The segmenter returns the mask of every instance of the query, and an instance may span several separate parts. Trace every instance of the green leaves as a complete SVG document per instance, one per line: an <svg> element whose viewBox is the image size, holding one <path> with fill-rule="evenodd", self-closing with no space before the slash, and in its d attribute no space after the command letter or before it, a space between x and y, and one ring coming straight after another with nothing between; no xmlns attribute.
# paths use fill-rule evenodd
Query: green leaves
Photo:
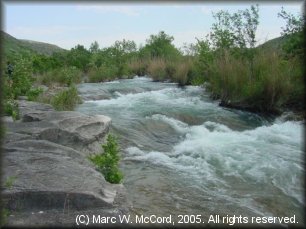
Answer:
<svg viewBox="0 0 306 229"><path fill-rule="evenodd" d="M171 59L171 60L175 59L181 55L179 51L172 43L174 39L172 36L167 35L164 31L160 31L157 35L150 35L150 38L145 41L147 42L145 46L139 50L140 57L145 58L151 58L155 59L156 58L160 58Z"/></svg>
<svg viewBox="0 0 306 229"><path fill-rule="evenodd" d="M77 45L76 47L72 48L68 54L67 55L67 64L73 66L74 66L84 71L86 71L89 63L90 63L90 58L91 56L89 51L82 45Z"/></svg>
<svg viewBox="0 0 306 229"><path fill-rule="evenodd" d="M11 92L14 99L21 95L25 95L30 89L32 85L33 80L32 77L32 66L30 61L22 58L20 58L14 65L14 70L12 76L13 80L11 88Z"/></svg>
<svg viewBox="0 0 306 229"><path fill-rule="evenodd" d="M27 96L29 101L35 101L39 95L43 92L43 89L41 88L32 88L26 93L26 97Z"/></svg>
<svg viewBox="0 0 306 229"><path fill-rule="evenodd" d="M63 111L68 111L73 110L75 106L79 103L81 103L81 99L78 94L77 88L74 86L72 86L67 89L56 94L51 100L51 104L56 110Z"/></svg>
<svg viewBox="0 0 306 229"><path fill-rule="evenodd" d="M15 100L11 99L8 99L4 101L4 113L7 115L12 116L13 120L15 121L19 119L19 111L18 104Z"/></svg>
<svg viewBox="0 0 306 229"><path fill-rule="evenodd" d="M120 183L123 178L123 174L119 171L118 166L120 158L119 155L119 147L116 139L113 135L109 134L107 138L107 140L106 144L102 145L104 152L105 153L97 154L89 156L89 160L93 162L97 167L97 168L104 176L106 180L107 181L111 183Z"/></svg>
<svg viewBox="0 0 306 229"><path fill-rule="evenodd" d="M256 43L255 35L259 21L259 13L258 5L254 6L252 4L251 9L239 10L238 12L231 14L227 11L222 10L216 13L213 13L213 16L216 21L212 26L210 36L211 41L214 48L223 50L224 49L240 48L241 49L250 48L254 48Z"/></svg>
<svg viewBox="0 0 306 229"><path fill-rule="evenodd" d="M287 38L282 48L285 52L287 56L287 57L294 56L302 57L300 58L303 59L304 51L304 35L303 31L305 19L303 16L299 15L296 16L292 14L286 12L283 7L282 8L281 12L278 13L278 17L279 17L283 18L286 22L286 26L282 28L282 36L286 37Z"/></svg>

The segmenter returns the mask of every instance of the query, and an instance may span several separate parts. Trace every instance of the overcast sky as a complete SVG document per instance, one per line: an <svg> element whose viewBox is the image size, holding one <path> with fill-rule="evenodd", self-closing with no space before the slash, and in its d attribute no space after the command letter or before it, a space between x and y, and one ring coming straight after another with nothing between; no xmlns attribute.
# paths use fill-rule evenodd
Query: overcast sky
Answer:
<svg viewBox="0 0 306 229"><path fill-rule="evenodd" d="M230 12L235 12L240 9L250 8L251 3L254 4L257 2L233 2L225 4L225 2L214 3L212 2L182 2L166 3L149 1L149 3L139 2L133 2L125 3L121 2L113 3L100 3L96 2L90 3L83 2L67 3L38 3L32 2L26 3L3 1L3 20L4 18L3 30L13 36L19 39L27 39L55 44L63 48L69 49L79 44L81 44L88 48L93 41L97 41L101 47L107 47L113 44L117 40L127 39L135 41L137 45L141 44L145 44L146 39L152 34L156 34L162 30L174 37L174 43L177 47L181 47L185 43L196 43L196 38L204 38L209 31L213 21L212 12L216 12L220 10L227 10ZM284 21L276 16L283 6L286 11L296 15L302 13L303 0L290 3L269 1L271 2L265 3L259 2L259 15L260 23L257 33L257 40L261 43L267 40L280 36L281 27L285 25Z"/></svg>

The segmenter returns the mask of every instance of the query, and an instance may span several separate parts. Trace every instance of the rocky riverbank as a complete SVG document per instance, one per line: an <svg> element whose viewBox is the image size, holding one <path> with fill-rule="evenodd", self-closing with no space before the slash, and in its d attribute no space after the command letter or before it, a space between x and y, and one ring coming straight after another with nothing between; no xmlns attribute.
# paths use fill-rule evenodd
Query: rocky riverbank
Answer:
<svg viewBox="0 0 306 229"><path fill-rule="evenodd" d="M94 166L87 158L89 154L101 151L101 145L104 141L109 129L111 121L109 117L100 115L89 116L76 112L57 112L49 105L19 100L20 120L16 122L3 117L3 122L5 129L5 138L3 142L2 173L2 191L4 207L9 216L5 218L8 226L61 226L66 225L71 226L75 225L75 219L78 214L93 214L98 213L104 216L116 216L126 213L128 205L125 196L124 186L111 184L105 181L104 177L96 170Z"/></svg>

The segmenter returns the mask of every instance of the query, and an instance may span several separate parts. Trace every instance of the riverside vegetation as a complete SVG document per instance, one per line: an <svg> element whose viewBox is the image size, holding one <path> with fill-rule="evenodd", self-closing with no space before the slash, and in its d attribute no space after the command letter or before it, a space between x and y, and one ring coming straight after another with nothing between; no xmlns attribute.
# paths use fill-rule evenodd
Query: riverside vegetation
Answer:
<svg viewBox="0 0 306 229"><path fill-rule="evenodd" d="M89 160L93 162L97 167L99 171L103 174L106 180L107 181L111 183L116 183L116 184L120 183L123 178L123 175L118 168L119 160L120 160L119 153L119 147L116 139L114 135L109 134L107 138L107 142L106 143L102 145L103 151L103 153L97 154L96 154L89 156Z"/></svg>
<svg viewBox="0 0 306 229"><path fill-rule="evenodd" d="M279 15L286 23L281 37L267 42L260 46L256 46L257 41L255 36L259 21L259 13L257 5L250 8L231 14L225 10L213 14L215 21L205 39L197 39L196 44L187 44L178 50L173 44L174 38L163 31L149 37L144 46L137 46L135 42L126 40L117 41L110 47L101 48L95 40L87 50L83 45L78 45L68 51L64 49L48 47L48 51L42 50L33 44L29 46L19 44L17 39L4 39L4 55L2 59L2 75L6 75L6 64L9 60L14 66L11 82L7 77L2 77L1 88L4 114L12 116L14 120L19 118L18 104L15 100L20 96L26 95L29 100L50 103L58 110L72 110L80 101L75 85L82 82L101 82L124 78L130 78L136 75L148 75L156 81L168 81L177 82L180 86L189 85L204 85L211 93L212 98L219 99L221 105L258 112L272 113L277 114L287 109L299 112L304 112L304 71L302 61L304 57L304 18L300 16L295 16L282 9ZM121 183L122 175L118 168L118 146L114 137L109 135L106 144L102 146L105 154L98 154L88 157L110 183ZM51 89L61 88L55 93L45 93L42 84ZM15 178L11 178L5 182L8 188L13 184ZM9 213L4 209L0 216L5 216ZM0 128L1 138L4 134L4 129Z"/></svg>
<svg viewBox="0 0 306 229"><path fill-rule="evenodd" d="M205 39L197 39L196 44L187 44L178 50L173 44L174 38L162 31L155 35L150 35L144 46L137 47L136 42L127 40L117 41L110 47L101 48L95 40L87 50L83 45L78 45L69 51L57 49L53 52L39 52L38 48L30 50L28 46L19 46L17 51L12 48L14 44L6 40L4 44L5 54L1 69L6 70L6 60L12 62L15 68L13 74L13 82L10 86L5 78L4 82L4 112L18 119L18 110L14 101L19 95L27 95L29 99L53 104L57 110L72 110L80 101L73 85L83 82L102 82L122 78L130 78L136 75L148 75L156 81L168 81L177 82L180 86L189 85L204 85L211 93L212 98L219 99L221 105L258 112L278 114L287 109L294 110L300 112L304 110L304 81L302 61L304 57L303 40L303 17L288 14L284 9L277 15L287 21L281 37L256 47L257 41L255 35L259 22L259 10L257 5L247 9L231 14L225 10L213 14L215 21ZM66 91L50 97L45 96L39 85L45 85L49 87L66 87Z"/></svg>

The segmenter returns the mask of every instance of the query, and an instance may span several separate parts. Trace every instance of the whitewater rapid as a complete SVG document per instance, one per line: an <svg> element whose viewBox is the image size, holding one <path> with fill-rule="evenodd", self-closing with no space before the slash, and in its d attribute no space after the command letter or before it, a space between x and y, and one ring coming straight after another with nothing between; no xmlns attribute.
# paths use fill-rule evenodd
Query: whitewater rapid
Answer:
<svg viewBox="0 0 306 229"><path fill-rule="evenodd" d="M263 117L252 113L219 107L217 102L210 99L204 88L191 86L180 88L175 84L169 83L157 83L146 77L137 77L132 79L100 84L81 84L78 89L80 93L86 100L76 110L89 114L103 114L112 117L112 130L118 136L122 152L121 168L125 175L124 185L132 202L135 213L149 214L205 214L243 214L247 216L290 216L294 213L301 222L303 217L304 199L304 188L303 123ZM91 99L97 95L102 95L107 99Z"/></svg>

